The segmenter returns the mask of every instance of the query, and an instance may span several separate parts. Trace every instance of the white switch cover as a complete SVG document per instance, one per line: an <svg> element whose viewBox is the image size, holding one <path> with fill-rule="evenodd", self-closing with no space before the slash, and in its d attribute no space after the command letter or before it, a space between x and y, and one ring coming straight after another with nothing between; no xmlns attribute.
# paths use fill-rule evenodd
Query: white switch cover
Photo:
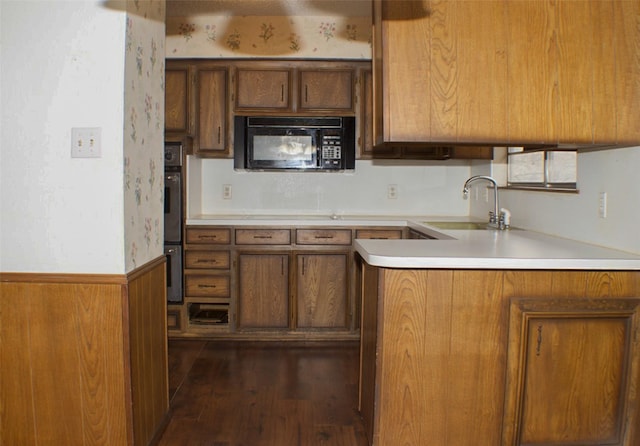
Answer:
<svg viewBox="0 0 640 446"><path fill-rule="evenodd" d="M71 158L101 158L101 127L94 127L92 128L71 128Z"/></svg>
<svg viewBox="0 0 640 446"><path fill-rule="evenodd" d="M228 200L230 200L232 197L232 186L229 184L224 184L223 187L223 199Z"/></svg>
<svg viewBox="0 0 640 446"><path fill-rule="evenodd" d="M598 214L600 218L606 218L607 216L607 193L605 192L600 192L599 195L598 210Z"/></svg>
<svg viewBox="0 0 640 446"><path fill-rule="evenodd" d="M398 197L398 186L395 184L389 184L387 190L387 198L390 199L397 199Z"/></svg>

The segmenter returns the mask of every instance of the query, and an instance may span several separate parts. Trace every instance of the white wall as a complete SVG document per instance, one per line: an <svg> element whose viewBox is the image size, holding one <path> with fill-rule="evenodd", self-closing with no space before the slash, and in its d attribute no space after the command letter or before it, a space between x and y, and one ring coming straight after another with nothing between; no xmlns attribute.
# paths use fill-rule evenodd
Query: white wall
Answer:
<svg viewBox="0 0 640 446"><path fill-rule="evenodd" d="M144 2L106 2L102 0L68 1L23 1L1 0L0 5L0 27L2 47L1 80L0 215L0 272L20 272L121 274L162 254L162 195L164 31L164 0ZM71 127L101 127L102 156L98 158L71 158ZM155 57L158 65L149 62ZM118 9L127 6L129 11Z"/></svg>
<svg viewBox="0 0 640 446"><path fill-rule="evenodd" d="M233 160L199 159L189 156L188 173L189 216L193 217L202 214L297 214L330 215L335 213L341 215L410 215L467 216L470 204L462 198L462 187L470 172L469 163L460 161L441 161L423 162L413 161L413 165L403 165L390 161L382 165L368 161L357 161L355 171L348 173L319 173L245 172L233 170ZM397 186L398 195L396 199L387 199L387 188L391 183ZM232 186L232 200L225 200L222 193L224 183Z"/></svg>
<svg viewBox="0 0 640 446"><path fill-rule="evenodd" d="M500 190L501 206L508 208L512 214L512 222L514 226L640 254L640 187L637 176L640 172L640 147L595 151L579 152L577 169L579 194L509 190ZM472 203L471 214L483 219L492 203L486 204L481 201ZM598 214L599 192L606 192L608 197L607 218L600 218ZM495 166L493 172L500 177L500 166Z"/></svg>
<svg viewBox="0 0 640 446"><path fill-rule="evenodd" d="M84 272L111 273L124 271L122 172L123 148L122 142L125 17L124 12L107 10L99 6L99 1L69 2L31 2L2 0L0 4L1 16L2 66L1 118L3 131L0 152L0 216L2 223L0 238L0 270L34 272ZM102 159L71 159L71 127L102 127Z"/></svg>

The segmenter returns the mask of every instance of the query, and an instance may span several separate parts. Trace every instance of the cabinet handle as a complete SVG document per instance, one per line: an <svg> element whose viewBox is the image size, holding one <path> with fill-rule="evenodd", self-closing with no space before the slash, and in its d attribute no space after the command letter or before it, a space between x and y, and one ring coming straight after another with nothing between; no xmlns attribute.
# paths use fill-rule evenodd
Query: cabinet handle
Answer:
<svg viewBox="0 0 640 446"><path fill-rule="evenodd" d="M284 259L282 256L281 261L281 275L284 276Z"/></svg>
<svg viewBox="0 0 640 446"><path fill-rule="evenodd" d="M284 84L281 84L281 102L285 103L284 102Z"/></svg>
<svg viewBox="0 0 640 446"><path fill-rule="evenodd" d="M217 238L217 236L213 235L199 235L198 238L200 240L207 240L211 239L212 240L216 240Z"/></svg>
<svg viewBox="0 0 640 446"><path fill-rule="evenodd" d="M216 264L217 262L214 260L199 259L194 263Z"/></svg>
<svg viewBox="0 0 640 446"><path fill-rule="evenodd" d="M203 284L199 284L198 287L201 288L216 288L216 286L214 285Z"/></svg>
<svg viewBox="0 0 640 446"><path fill-rule="evenodd" d="M273 237L270 235L253 235L254 239L270 239Z"/></svg>
<svg viewBox="0 0 640 446"><path fill-rule="evenodd" d="M314 239L332 239L335 237L330 235L321 236L323 235L318 235L314 237L316 238Z"/></svg>
<svg viewBox="0 0 640 446"><path fill-rule="evenodd" d="M306 258L304 257L302 257L302 273L303 277L305 275L306 263Z"/></svg>
<svg viewBox="0 0 640 446"><path fill-rule="evenodd" d="M308 103L308 85L305 84L305 102Z"/></svg>
<svg viewBox="0 0 640 446"><path fill-rule="evenodd" d="M542 336L542 331L543 327L542 325L538 325L537 330L538 335L537 337L536 356L540 356L541 352Z"/></svg>
<svg viewBox="0 0 640 446"><path fill-rule="evenodd" d="M221 142L221 128L219 125L218 130L217 137L218 141L217 141L219 145Z"/></svg>

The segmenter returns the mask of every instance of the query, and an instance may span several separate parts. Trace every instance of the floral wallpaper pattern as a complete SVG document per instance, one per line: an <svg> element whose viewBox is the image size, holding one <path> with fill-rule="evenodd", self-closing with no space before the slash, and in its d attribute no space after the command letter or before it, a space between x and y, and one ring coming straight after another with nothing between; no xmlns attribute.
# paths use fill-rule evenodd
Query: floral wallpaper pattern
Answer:
<svg viewBox="0 0 640 446"><path fill-rule="evenodd" d="M164 209L163 205L164 183L163 165L164 161L164 90L165 0L128 1L126 32L125 82L124 165L125 249L125 270L130 271L154 259L163 254Z"/></svg>
<svg viewBox="0 0 640 446"><path fill-rule="evenodd" d="M371 17L364 17L272 16L268 17L250 16L228 16L200 15L189 17L167 17L166 58L194 57L247 58L255 57L300 58L338 58L371 59Z"/></svg>

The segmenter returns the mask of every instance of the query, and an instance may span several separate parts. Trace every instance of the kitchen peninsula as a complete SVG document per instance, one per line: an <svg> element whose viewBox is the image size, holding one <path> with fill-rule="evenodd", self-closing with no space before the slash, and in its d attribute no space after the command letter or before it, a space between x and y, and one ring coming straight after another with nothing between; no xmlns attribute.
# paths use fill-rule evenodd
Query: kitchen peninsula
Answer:
<svg viewBox="0 0 640 446"><path fill-rule="evenodd" d="M638 394L640 379L640 256L527 231L445 230L446 240L355 240L354 248L362 260L362 300L360 408L371 445L480 445L603 444L640 445Z"/></svg>

